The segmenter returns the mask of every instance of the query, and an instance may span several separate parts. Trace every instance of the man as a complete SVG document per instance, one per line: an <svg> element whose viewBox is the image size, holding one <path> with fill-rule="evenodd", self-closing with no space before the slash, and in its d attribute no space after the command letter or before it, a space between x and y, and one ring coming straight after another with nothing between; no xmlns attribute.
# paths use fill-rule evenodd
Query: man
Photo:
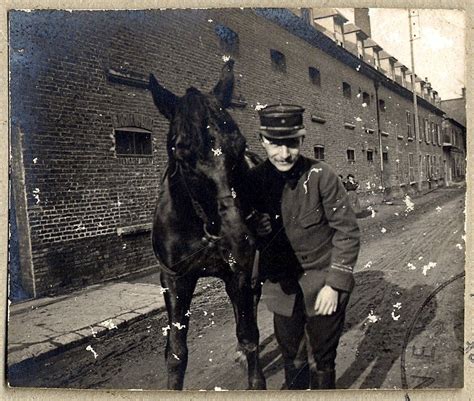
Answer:
<svg viewBox="0 0 474 401"><path fill-rule="evenodd" d="M261 125L260 130L261 143L269 158L250 172L249 188L256 208L260 215L257 230L260 256L259 277L263 281L262 300L274 314L274 331L285 362L285 380L287 389L335 389L335 366L336 350L344 325L345 310L354 281L352 272L359 252L359 230L356 218L349 204L346 192L338 176L328 164L301 156L300 152L305 133L303 122L303 108L295 105L271 105L259 111Z"/></svg>

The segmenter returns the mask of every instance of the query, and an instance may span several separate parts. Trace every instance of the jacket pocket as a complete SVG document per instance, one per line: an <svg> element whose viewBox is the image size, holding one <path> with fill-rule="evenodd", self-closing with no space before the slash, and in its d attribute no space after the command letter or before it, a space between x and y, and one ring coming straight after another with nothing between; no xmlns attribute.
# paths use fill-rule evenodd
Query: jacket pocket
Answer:
<svg viewBox="0 0 474 401"><path fill-rule="evenodd" d="M303 228L307 228L320 223L323 217L323 208L321 204L319 204L319 205L313 208L309 211L303 214L299 219L300 223Z"/></svg>

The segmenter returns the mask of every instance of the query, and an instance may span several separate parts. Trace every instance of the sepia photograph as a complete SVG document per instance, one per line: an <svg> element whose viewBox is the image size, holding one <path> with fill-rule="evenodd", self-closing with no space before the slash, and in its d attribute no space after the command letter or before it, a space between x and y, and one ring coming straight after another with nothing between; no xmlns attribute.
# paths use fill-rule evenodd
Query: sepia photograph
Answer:
<svg viewBox="0 0 474 401"><path fill-rule="evenodd" d="M8 312L5 366L7 385L12 388L131 390L254 390L463 389L465 360L474 361L474 344L464 339L465 289L467 127L466 116L466 18L464 10L403 8L243 8L108 10L22 9L8 9L9 165Z"/></svg>

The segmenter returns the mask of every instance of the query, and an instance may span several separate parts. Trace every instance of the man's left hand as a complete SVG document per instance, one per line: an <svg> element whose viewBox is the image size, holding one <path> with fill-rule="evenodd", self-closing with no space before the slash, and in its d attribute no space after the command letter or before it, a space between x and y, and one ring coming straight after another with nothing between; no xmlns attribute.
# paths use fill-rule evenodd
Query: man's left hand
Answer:
<svg viewBox="0 0 474 401"><path fill-rule="evenodd" d="M336 311L338 302L338 291L327 285L325 285L319 292L317 296L314 308L317 315L331 315Z"/></svg>

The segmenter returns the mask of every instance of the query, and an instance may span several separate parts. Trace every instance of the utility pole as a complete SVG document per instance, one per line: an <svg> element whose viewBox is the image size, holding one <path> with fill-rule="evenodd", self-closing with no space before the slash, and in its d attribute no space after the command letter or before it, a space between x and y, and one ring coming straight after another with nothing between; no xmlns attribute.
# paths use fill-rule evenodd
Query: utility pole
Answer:
<svg viewBox="0 0 474 401"><path fill-rule="evenodd" d="M409 8L408 13L410 40L411 68L412 73L411 77L412 85L413 98L414 116L415 142L416 156L418 166L418 170L417 189L419 193L422 189L422 157L420 157L420 145L419 145L421 137L418 115L417 97L416 90L415 67L414 50L413 41L419 38L419 35L413 33L413 16L418 16L417 11L411 10Z"/></svg>

